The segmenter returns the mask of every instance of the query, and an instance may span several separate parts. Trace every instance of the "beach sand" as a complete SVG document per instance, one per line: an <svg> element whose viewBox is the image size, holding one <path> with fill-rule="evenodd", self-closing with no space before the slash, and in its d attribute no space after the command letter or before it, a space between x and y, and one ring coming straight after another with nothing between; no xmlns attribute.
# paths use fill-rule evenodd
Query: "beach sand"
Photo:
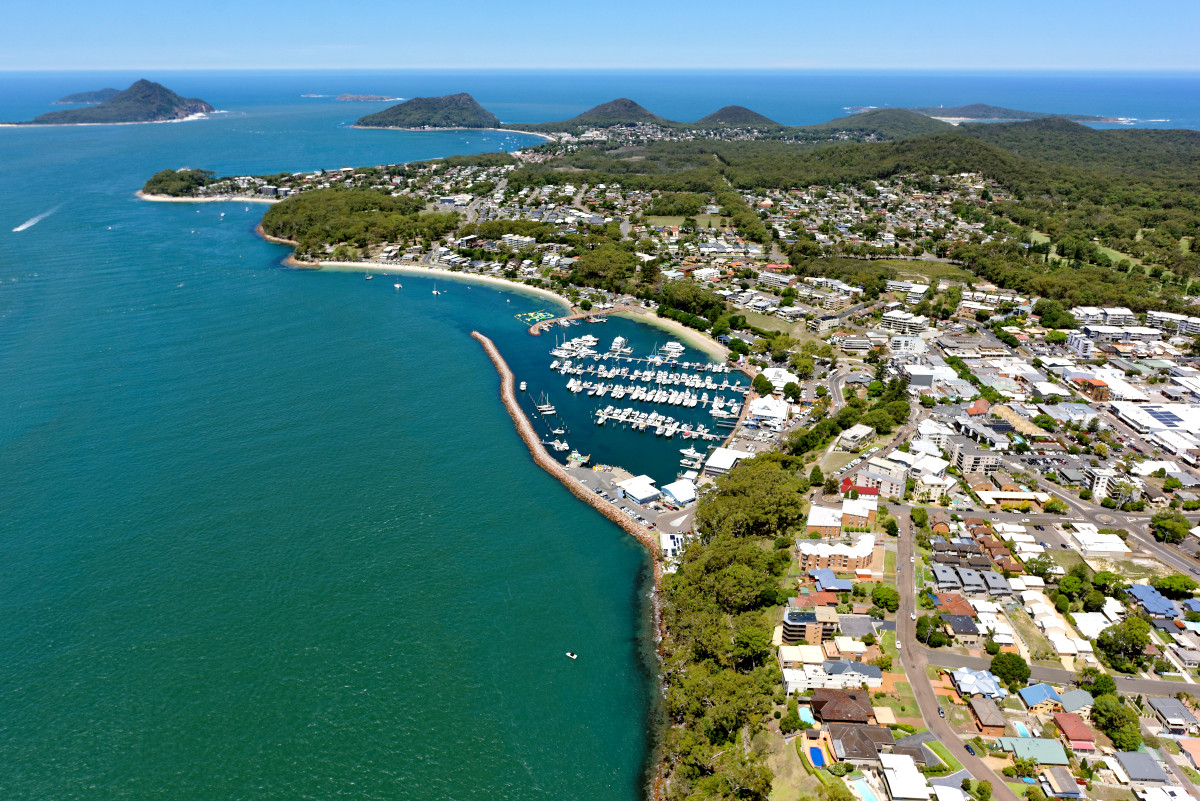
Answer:
<svg viewBox="0 0 1200 801"><path fill-rule="evenodd" d="M325 261L317 263L299 261L289 256L284 262L295 268L334 272L350 272L386 275L412 275L433 278L443 278L460 282L494 286L515 292L537 297L551 301L560 306L563 313L570 313L569 301L553 292L545 289L528 285L501 277L451 271L443 268L405 265L391 265L374 262L343 262Z"/></svg>
<svg viewBox="0 0 1200 801"><path fill-rule="evenodd" d="M671 332L687 344L722 362L726 360L729 352L727 348L704 333L688 327L672 319L660 317L647 309L643 313L628 311L615 312L613 316L620 316Z"/></svg>
<svg viewBox="0 0 1200 801"><path fill-rule="evenodd" d="M198 203L215 202L223 202L262 203L271 204L280 202L281 198L267 198L259 196L249 196L233 195L221 197L178 197L154 194L148 194L139 189L135 194L139 199L156 202Z"/></svg>

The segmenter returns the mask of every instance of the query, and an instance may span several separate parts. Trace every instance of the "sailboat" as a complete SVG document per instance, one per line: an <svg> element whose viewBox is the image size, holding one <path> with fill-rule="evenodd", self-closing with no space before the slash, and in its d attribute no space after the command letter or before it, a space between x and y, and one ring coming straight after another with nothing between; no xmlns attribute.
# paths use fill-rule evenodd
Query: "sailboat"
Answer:
<svg viewBox="0 0 1200 801"><path fill-rule="evenodd" d="M395 289L399 290L402 289L402 284L398 282L394 284Z"/></svg>
<svg viewBox="0 0 1200 801"><path fill-rule="evenodd" d="M368 281L373 280L373 275L369 274L368 273L365 277L365 281L366 279Z"/></svg>
<svg viewBox="0 0 1200 801"><path fill-rule="evenodd" d="M434 287L432 291L433 296L434 295L440 295L441 293L436 287L436 280L434 283Z"/></svg>

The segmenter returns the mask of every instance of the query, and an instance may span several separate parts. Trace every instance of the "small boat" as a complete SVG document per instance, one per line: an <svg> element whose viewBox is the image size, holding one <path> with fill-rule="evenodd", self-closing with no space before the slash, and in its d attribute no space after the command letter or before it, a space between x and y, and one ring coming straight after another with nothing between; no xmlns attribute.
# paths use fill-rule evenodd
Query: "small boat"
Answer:
<svg viewBox="0 0 1200 801"><path fill-rule="evenodd" d="M571 652L566 652L566 656L570 659L574 660L577 659L578 654Z"/></svg>
<svg viewBox="0 0 1200 801"><path fill-rule="evenodd" d="M519 383L519 390L523 392L526 391L527 387L527 382L523 381Z"/></svg>
<svg viewBox="0 0 1200 801"><path fill-rule="evenodd" d="M365 280L369 281L373 279L373 275L369 274L368 273L365 277Z"/></svg>
<svg viewBox="0 0 1200 801"><path fill-rule="evenodd" d="M395 289L398 289L396 290L402 289L402 284L398 282L394 284Z"/></svg>

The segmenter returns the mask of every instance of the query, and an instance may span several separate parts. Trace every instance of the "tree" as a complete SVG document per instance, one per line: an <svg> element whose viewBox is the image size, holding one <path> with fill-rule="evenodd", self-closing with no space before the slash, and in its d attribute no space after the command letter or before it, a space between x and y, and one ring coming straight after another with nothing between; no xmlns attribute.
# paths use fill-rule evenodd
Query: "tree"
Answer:
<svg viewBox="0 0 1200 801"><path fill-rule="evenodd" d="M990 801L992 794L992 786L989 780L982 780L977 783L975 787L975 797L980 801Z"/></svg>
<svg viewBox="0 0 1200 801"><path fill-rule="evenodd" d="M1066 503L1062 500L1056 497L1051 497L1044 505L1043 510L1045 513L1054 514L1066 514L1068 510Z"/></svg>
<svg viewBox="0 0 1200 801"><path fill-rule="evenodd" d="M813 359L799 354L792 354L790 358L790 365L797 376L802 379L808 379L812 377L815 367Z"/></svg>
<svg viewBox="0 0 1200 801"><path fill-rule="evenodd" d="M815 486L823 483L825 479L819 465L815 465L810 472L809 481L811 485Z"/></svg>
<svg viewBox="0 0 1200 801"><path fill-rule="evenodd" d="M1113 695L1103 695L1095 699L1091 715L1092 721L1113 741L1114 747L1121 751L1136 750L1142 741L1137 713L1132 709L1121 702L1119 698Z"/></svg>
<svg viewBox="0 0 1200 801"><path fill-rule="evenodd" d="M1096 648L1112 668L1123 672L1130 672L1145 661L1145 648L1150 642L1150 625L1146 620L1136 617L1131 617L1120 623L1109 627L1101 632L1096 642Z"/></svg>
<svg viewBox="0 0 1200 801"><path fill-rule="evenodd" d="M1165 596L1175 600L1180 600L1192 597L1198 586L1196 581L1180 574L1174 574L1156 579L1152 586Z"/></svg>
<svg viewBox="0 0 1200 801"><path fill-rule="evenodd" d="M872 591L872 600L875 605L887 610L889 612L895 612L898 608L900 599L898 591L892 586L881 584L877 584Z"/></svg>
<svg viewBox="0 0 1200 801"><path fill-rule="evenodd" d="M989 637L989 638L985 643L985 649L988 654L994 656L999 654L1001 647L999 643Z"/></svg>
<svg viewBox="0 0 1200 801"><path fill-rule="evenodd" d="M944 632L944 624L940 617L936 617L929 615L923 615L918 618L916 628L916 637L918 641L932 648L944 647L952 642L952 638Z"/></svg>
<svg viewBox="0 0 1200 801"><path fill-rule="evenodd" d="M926 508L922 507L917 507L912 509L910 515L913 525L919 528L923 528L928 525L928 513Z"/></svg>
<svg viewBox="0 0 1200 801"><path fill-rule="evenodd" d="M1154 515L1151 519L1152 532L1157 540L1169 543L1178 543L1184 540L1192 527L1189 521L1180 512L1161 512Z"/></svg>
<svg viewBox="0 0 1200 801"><path fill-rule="evenodd" d="M1068 336L1065 332L1059 331L1051 331L1047 333L1045 338L1046 342L1053 344L1061 344L1067 342Z"/></svg>
<svg viewBox="0 0 1200 801"><path fill-rule="evenodd" d="M1024 565L1027 573L1038 577L1044 580L1050 575L1055 565L1053 559L1048 555L1043 553L1026 561Z"/></svg>
<svg viewBox="0 0 1200 801"><path fill-rule="evenodd" d="M825 477L822 487L824 494L831 495L837 493L838 489L838 484L836 480L833 476Z"/></svg>
<svg viewBox="0 0 1200 801"><path fill-rule="evenodd" d="M1115 680L1109 675L1094 667L1084 667L1077 676L1075 682L1078 687L1088 692L1095 698L1104 695L1116 695L1117 691Z"/></svg>
<svg viewBox="0 0 1200 801"><path fill-rule="evenodd" d="M1057 429L1057 424L1054 418L1046 414L1042 413L1032 418L1033 423L1044 430L1049 432L1053 432Z"/></svg>
<svg viewBox="0 0 1200 801"><path fill-rule="evenodd" d="M1043 327L1057 329L1067 328L1071 329L1078 328L1078 324L1073 315L1066 311L1059 301L1048 298L1042 298L1034 305L1033 313L1038 316Z"/></svg>
<svg viewBox="0 0 1200 801"><path fill-rule="evenodd" d="M1029 678L1031 674L1031 669L1027 662L1020 655L1011 653L1002 653L993 657L990 668L995 675L1011 687L1023 685Z"/></svg>
<svg viewBox="0 0 1200 801"><path fill-rule="evenodd" d="M822 385L818 385L815 390L815 394L817 398L822 398L828 396L828 390L826 386Z"/></svg>
<svg viewBox="0 0 1200 801"><path fill-rule="evenodd" d="M789 533L806 518L802 494L808 487L802 478L783 468L779 455L763 455L741 462L727 474L717 479L717 491L707 493L701 500L696 514L695 529L707 540L725 533L734 536L775 536Z"/></svg>
<svg viewBox="0 0 1200 801"><path fill-rule="evenodd" d="M793 402L798 402L801 398L801 386L794 382L787 382L783 389L783 394L786 399Z"/></svg>
<svg viewBox="0 0 1200 801"><path fill-rule="evenodd" d="M881 434L886 434L891 432L895 426L895 420L885 411L881 409L876 409L866 413L861 417L859 422L872 428Z"/></svg>
<svg viewBox="0 0 1200 801"><path fill-rule="evenodd" d="M772 394L774 390L772 382L764 375L760 373L754 377L752 384L754 391L759 395L764 397Z"/></svg>
<svg viewBox="0 0 1200 801"><path fill-rule="evenodd" d="M1096 612L1102 609L1106 601L1106 597L1100 590L1093 589L1084 596L1083 603L1084 612Z"/></svg>

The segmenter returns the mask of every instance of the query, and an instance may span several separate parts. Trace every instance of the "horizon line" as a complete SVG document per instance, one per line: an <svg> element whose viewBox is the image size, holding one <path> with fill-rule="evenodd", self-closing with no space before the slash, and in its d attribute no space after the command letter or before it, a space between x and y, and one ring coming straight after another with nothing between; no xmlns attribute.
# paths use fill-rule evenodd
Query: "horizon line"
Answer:
<svg viewBox="0 0 1200 801"><path fill-rule="evenodd" d="M531 72L548 71L565 72L632 73L643 72L707 74L737 72L876 74L943 74L968 75L984 73L1105 75L1120 74L1167 74L1200 75L1200 66L1188 67L1065 68L1061 67L976 67L967 69L947 67L838 67L803 66L674 67L647 66L643 67L557 66L538 66L412 67L399 66L337 67L205 66L201 67L137 66L43 68L10 67L0 66L0 73L80 73L153 71L176 72L252 72L275 73L369 72L406 72L411 73L434 72Z"/></svg>

